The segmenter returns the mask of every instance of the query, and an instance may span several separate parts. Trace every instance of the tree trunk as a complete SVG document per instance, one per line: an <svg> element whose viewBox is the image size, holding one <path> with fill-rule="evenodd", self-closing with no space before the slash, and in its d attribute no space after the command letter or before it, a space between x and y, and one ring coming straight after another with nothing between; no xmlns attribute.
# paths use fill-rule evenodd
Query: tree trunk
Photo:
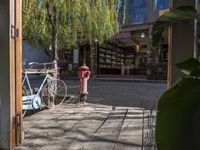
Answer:
<svg viewBox="0 0 200 150"><path fill-rule="evenodd" d="M53 58L56 63L57 63L58 59L58 55L57 40L57 26L56 28L57 22L57 17L56 19L57 10L55 6L53 8L53 12L54 16L53 14L52 25L52 48Z"/></svg>
<svg viewBox="0 0 200 150"><path fill-rule="evenodd" d="M57 17L56 19L57 10L55 6L53 6L53 11L52 15L53 14L51 22L52 28L52 61L54 61L54 68L56 71L53 76L56 82L58 80L56 80L58 77L58 53L57 38L57 26L56 28L57 22ZM54 96L52 98L52 104L50 105L54 105L56 100ZM55 83L55 91L58 91L56 90L57 88L57 83Z"/></svg>
<svg viewBox="0 0 200 150"><path fill-rule="evenodd" d="M56 28L54 24L52 24L52 61L54 61L54 69L57 71L53 74L53 78L56 79L58 78L58 56L57 41L57 35ZM52 95L53 96L51 102L51 106L53 106L55 102L55 97ZM54 88L56 89L57 87L57 82Z"/></svg>
<svg viewBox="0 0 200 150"><path fill-rule="evenodd" d="M57 39L56 30L54 25L52 25L52 61L55 61L53 60L57 61L58 59L57 46Z"/></svg>

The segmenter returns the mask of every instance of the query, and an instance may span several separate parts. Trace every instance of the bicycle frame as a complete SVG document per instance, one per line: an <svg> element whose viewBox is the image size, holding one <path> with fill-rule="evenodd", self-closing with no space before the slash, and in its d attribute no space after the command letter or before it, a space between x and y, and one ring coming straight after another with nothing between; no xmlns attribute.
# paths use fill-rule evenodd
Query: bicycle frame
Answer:
<svg viewBox="0 0 200 150"><path fill-rule="evenodd" d="M42 63L33 62L29 63L29 69L25 69L23 65L23 76L22 81L23 87L26 83L27 89L31 92L29 93L25 93L25 96L22 97L22 108L24 111L24 115L26 112L26 110L32 110L37 109L42 107L46 108L50 108L61 105L65 99L67 95L67 87L64 81L57 79L57 69L56 64L55 62L51 63ZM29 74L32 75L42 74L44 77L43 81L40 84L38 91L35 93L31 86L31 84L29 80ZM37 66L43 66L41 70L40 67L38 68ZM34 64L36 68L34 70L33 68ZM25 63L26 62L22 63L25 64Z"/></svg>
<svg viewBox="0 0 200 150"><path fill-rule="evenodd" d="M38 109L40 107L41 103L41 97L39 95L41 91L44 86L45 82L49 79L47 78L50 78L48 73L46 72L44 72L40 73L42 72L36 73L38 72L30 73L24 72L24 76L22 82L23 87L25 83L25 81L26 81L28 85L28 89L30 90L30 94L22 97L22 101L23 105L22 109L25 110L29 110ZM35 95L33 92L33 88L32 90L31 85L29 79L28 74L45 74L45 78L43 80L37 93Z"/></svg>

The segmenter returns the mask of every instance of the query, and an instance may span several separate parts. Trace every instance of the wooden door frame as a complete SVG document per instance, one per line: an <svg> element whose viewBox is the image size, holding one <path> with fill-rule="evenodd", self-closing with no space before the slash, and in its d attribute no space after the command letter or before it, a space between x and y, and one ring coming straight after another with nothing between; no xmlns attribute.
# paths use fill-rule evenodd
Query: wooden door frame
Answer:
<svg viewBox="0 0 200 150"><path fill-rule="evenodd" d="M5 149L12 149L18 144L22 142L22 120L21 116L22 102L22 87L21 83L22 77L22 30L22 0L1 0L0 5L1 10L0 11L0 20L4 20L0 24L0 38L1 42L0 47L0 83L1 81L0 88L0 117L1 121L0 126L0 149L4 150Z"/></svg>
<svg viewBox="0 0 200 150"><path fill-rule="evenodd" d="M16 145L22 143L23 139L22 134L23 131L21 130L23 129L22 126L22 0L16 0L16 19L15 21L16 25L16 29L18 29L18 34L19 34L17 38L16 39L16 74L16 86L15 84L16 90L16 105L15 110L16 112L19 116L18 120L19 125L16 129L16 133L15 142Z"/></svg>

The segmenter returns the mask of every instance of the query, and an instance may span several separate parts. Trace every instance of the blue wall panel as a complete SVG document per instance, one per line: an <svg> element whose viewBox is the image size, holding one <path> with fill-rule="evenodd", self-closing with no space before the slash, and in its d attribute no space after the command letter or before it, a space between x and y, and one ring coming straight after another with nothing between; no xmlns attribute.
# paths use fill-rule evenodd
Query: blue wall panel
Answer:
<svg viewBox="0 0 200 150"><path fill-rule="evenodd" d="M128 4L127 7L128 11L127 22L129 24L138 24L145 23L147 20L147 0L127 0Z"/></svg>
<svg viewBox="0 0 200 150"><path fill-rule="evenodd" d="M120 7L119 5L120 8L119 9L118 20L120 24L124 24L125 12L124 13L125 9L125 0L120 0Z"/></svg>
<svg viewBox="0 0 200 150"><path fill-rule="evenodd" d="M154 10L160 10L169 8L169 0L154 0Z"/></svg>
<svg viewBox="0 0 200 150"><path fill-rule="evenodd" d="M25 67L31 67L27 65L29 64L27 63L32 62L40 62L38 63L50 62L51 60L51 59L45 52L43 48L39 48L29 45L27 42L23 41L23 60L27 60L26 63Z"/></svg>

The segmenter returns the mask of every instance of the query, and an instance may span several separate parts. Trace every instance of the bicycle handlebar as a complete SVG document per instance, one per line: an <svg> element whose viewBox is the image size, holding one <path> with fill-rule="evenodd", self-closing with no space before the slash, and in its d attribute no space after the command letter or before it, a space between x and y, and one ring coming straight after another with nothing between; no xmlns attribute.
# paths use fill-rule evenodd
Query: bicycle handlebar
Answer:
<svg viewBox="0 0 200 150"><path fill-rule="evenodd" d="M29 63L30 69L34 67L35 65L44 66L45 70L47 66L48 65L53 65L51 66L55 65L55 62L43 63L33 62L31 62Z"/></svg>

